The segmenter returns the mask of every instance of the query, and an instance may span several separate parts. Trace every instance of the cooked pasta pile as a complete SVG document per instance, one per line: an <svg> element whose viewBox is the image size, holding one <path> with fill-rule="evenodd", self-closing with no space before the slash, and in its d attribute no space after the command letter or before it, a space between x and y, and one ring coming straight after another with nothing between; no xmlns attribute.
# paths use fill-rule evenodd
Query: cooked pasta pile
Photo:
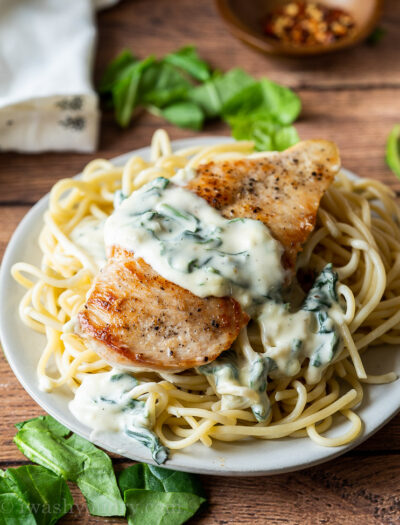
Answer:
<svg viewBox="0 0 400 525"><path fill-rule="evenodd" d="M345 310L340 328L345 348L328 367L317 384L308 385L304 379L305 365L295 377L271 380L267 388L272 409L266 422L258 423L250 409L222 410L220 398L206 376L191 370L181 373L144 373L134 374L141 383L132 390L132 396L146 401L152 425L162 444L172 449L181 449L199 441L210 447L213 440L234 441L251 436L266 439L308 436L319 445L332 446L343 445L355 439L361 431L362 423L354 409L363 399L363 383L385 383L397 379L393 372L378 376L366 374L359 354L369 346L400 343L400 211L389 188L374 180L350 180L341 173L325 195L319 210L317 226L298 259L298 272L319 271L330 261L339 277L338 294ZM45 215L39 243L43 255L40 268L24 262L14 265L12 272L14 278L27 290L20 304L20 317L25 324L46 336L46 343L37 368L40 385L48 391L66 384L74 393L87 374L109 371L111 367L68 328L68 324L83 306L98 269L96 262L70 238L71 231L86 217L101 221L112 213L115 192L120 189L126 196L156 177L171 178L179 168L194 167L207 160L242 158L253 153L253 143L239 142L207 147L194 147L173 152L167 134L160 129L153 137L150 162L133 155L124 166L115 166L107 160L95 160L87 165L80 179L63 179L51 191L49 208ZM342 435L333 438L322 435L333 425L333 416L340 413L351 422ZM244 342L258 348L260 335L250 328Z"/></svg>

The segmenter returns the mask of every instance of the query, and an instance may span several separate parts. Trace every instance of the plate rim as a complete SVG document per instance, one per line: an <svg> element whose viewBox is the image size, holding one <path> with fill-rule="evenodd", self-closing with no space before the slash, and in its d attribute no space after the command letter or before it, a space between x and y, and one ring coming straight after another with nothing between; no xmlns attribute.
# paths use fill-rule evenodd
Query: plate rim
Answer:
<svg viewBox="0 0 400 525"><path fill-rule="evenodd" d="M132 460L155 464L146 454L142 454L142 449L139 445L135 447L134 454L114 448L104 441L114 433L101 433L104 439L99 438L100 435L79 422L67 411L67 415L52 407L47 401L43 400L44 394L33 381L27 381L13 359L13 349L9 334L11 330L6 322L6 316L1 313L0 318L0 340L4 355L11 369L23 388L41 408L72 431L110 452L115 453ZM384 417L379 423L367 432L363 432L356 440L346 445L335 448L315 446L323 450L325 454L320 454L313 460L300 460L286 467L270 466L268 468L251 465L245 469L241 468L225 469L223 465L210 467L192 467L185 461L175 464L173 455L164 467L184 471L210 475L239 476L256 476L282 474L308 468L331 460L355 448L381 429L384 425L400 412L400 400L398 406ZM49 192L32 206L19 223L8 243L2 259L0 271L0 312L4 312L3 306L6 302L5 292L6 284L11 281L10 268L14 263L13 256L18 247L23 232L31 220L38 221L38 216L44 212L47 207L49 199ZM201 136L171 141L172 149L189 147L197 145L235 142L231 137L221 136ZM147 146L110 158L110 162L116 165L120 165L133 154L138 155L148 154L151 146ZM342 172L354 179L359 177L351 171L341 168ZM296 440L300 445L303 440L309 440L309 438L299 438ZM72 178L80 178L80 173ZM245 448L241 453L246 453ZM190 464L190 454L188 458Z"/></svg>

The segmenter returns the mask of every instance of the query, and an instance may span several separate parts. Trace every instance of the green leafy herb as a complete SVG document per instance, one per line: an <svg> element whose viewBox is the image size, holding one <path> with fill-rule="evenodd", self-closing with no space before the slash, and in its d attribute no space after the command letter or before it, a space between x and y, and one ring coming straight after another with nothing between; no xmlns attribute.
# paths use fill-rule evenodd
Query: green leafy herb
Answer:
<svg viewBox="0 0 400 525"><path fill-rule="evenodd" d="M162 115L166 120L179 127L192 129L195 130L199 130L202 128L204 120L204 114L199 106L191 102L177 102L163 109Z"/></svg>
<svg viewBox="0 0 400 525"><path fill-rule="evenodd" d="M389 167L394 173L398 177L400 178L400 124L396 124L392 129L387 140L386 149L386 161Z"/></svg>
<svg viewBox="0 0 400 525"><path fill-rule="evenodd" d="M338 332L334 326L332 328L332 321L327 312L323 311L316 314L317 324L317 332L325 335L323 343L316 348L315 349L310 357L310 365L318 368L322 364L326 364L332 361L337 351L340 340Z"/></svg>
<svg viewBox="0 0 400 525"><path fill-rule="evenodd" d="M298 96L290 89L275 83L267 79L262 79L260 83L263 95L263 108L268 109L272 117L274 117L276 121L283 125L290 124L296 120L300 113L301 109L301 102Z"/></svg>
<svg viewBox="0 0 400 525"><path fill-rule="evenodd" d="M253 140L257 150L283 150L300 140L296 131L291 125L299 115L301 108L300 98L291 90L265 78L258 81L241 69L236 68L224 73L212 71L209 65L198 56L196 49L192 46L186 46L158 60L151 56L139 62L129 51L123 51L108 67L100 84L100 92L106 96L111 94L117 122L123 127L128 125L136 108L141 107L177 126L195 130L201 130L206 119L221 118L231 126L233 136L239 140Z"/></svg>
<svg viewBox="0 0 400 525"><path fill-rule="evenodd" d="M17 525L51 525L55 523L72 508L73 501L70 491L64 479L45 468L40 466L27 465L13 469L9 469L4 472L0 470L0 507L2 511L0 518L0 523Z"/></svg>
<svg viewBox="0 0 400 525"><path fill-rule="evenodd" d="M254 415L259 422L265 421L270 411L270 402L266 391L267 389L267 379L270 372L277 368L275 361L269 357L259 355L250 365L250 369L249 386L259 394L259 402L252 405L251 407Z"/></svg>
<svg viewBox="0 0 400 525"><path fill-rule="evenodd" d="M204 60L200 59L194 46L186 46L171 54L165 55L164 61L185 71L197 80L205 82L210 78L211 74L209 65Z"/></svg>
<svg viewBox="0 0 400 525"><path fill-rule="evenodd" d="M130 437L134 439L149 449L152 455L152 457L157 464L161 464L165 462L168 458L168 449L161 444L158 438L155 433L148 429L143 427L136 426L136 427L125 428L125 433Z"/></svg>
<svg viewBox="0 0 400 525"><path fill-rule="evenodd" d="M241 90L236 93L226 101L221 110L224 119L229 122L231 118L239 118L261 112L267 115L270 120L271 116L268 109L264 113L263 108L263 93L261 83L253 81L251 84L246 86Z"/></svg>
<svg viewBox="0 0 400 525"><path fill-rule="evenodd" d="M126 373L117 373L112 375L111 374L110 381L113 382L118 382L124 379L126 379L131 383L130 387L132 388L138 384L138 382L135 377L130 374Z"/></svg>
<svg viewBox="0 0 400 525"><path fill-rule="evenodd" d="M202 108L207 118L213 118L221 115L223 106L233 97L249 86L255 83L255 79L239 68L235 68L225 74L219 75L202 85L193 88L187 97Z"/></svg>
<svg viewBox="0 0 400 525"><path fill-rule="evenodd" d="M113 87L119 80L126 70L130 66L138 60L133 55L129 50L124 50L110 63L105 72L99 85L99 92L104 94L105 93L111 93Z"/></svg>
<svg viewBox="0 0 400 525"><path fill-rule="evenodd" d="M198 367L198 370L201 374L213 376L213 377L217 386L220 381L238 382L239 378L239 373L236 353L232 349L224 352L216 359L210 363Z"/></svg>
<svg viewBox="0 0 400 525"><path fill-rule="evenodd" d="M329 309L333 303L337 301L337 295L336 288L338 277L337 273L333 271L332 263L328 263L323 269L314 282L312 287L308 293L303 305L304 310L316 312Z"/></svg>
<svg viewBox="0 0 400 525"><path fill-rule="evenodd" d="M297 118L301 108L300 100L292 91L266 79L249 85L228 100L222 108L223 115L232 128L232 136L238 140L253 140L258 151L270 150L282 151L298 142L299 138L295 128L289 124Z"/></svg>
<svg viewBox="0 0 400 525"><path fill-rule="evenodd" d="M301 102L297 95L289 89L279 85L267 79L263 79L258 82L254 82L243 89L237 92L226 101L222 108L222 113L225 119L229 121L230 118L255 113L262 113L279 124L286 125L292 123L298 116L301 109Z"/></svg>
<svg viewBox="0 0 400 525"><path fill-rule="evenodd" d="M145 469L145 478L147 487L152 490L156 490L153 484L157 483L161 484L165 492L185 492L195 494L199 496L204 496L204 493L198 477L188 473L176 471L168 469L156 467L151 465L146 465L147 469Z"/></svg>
<svg viewBox="0 0 400 525"><path fill-rule="evenodd" d="M249 114L231 118L229 122L232 128L232 135L237 140L253 140L255 145L255 149L259 151L266 151L271 150L282 151L298 142L299 138L296 129L292 126L282 126L272 120L268 113L260 112L255 112Z"/></svg>
<svg viewBox="0 0 400 525"><path fill-rule="evenodd" d="M75 434L68 436L70 431L49 416L42 416L22 423L17 424L18 432L13 440L24 455L33 461L51 470L66 479L77 483L86 499L91 514L102 516L123 516L125 512L125 506L120 495L110 459L105 453L86 440Z"/></svg>
<svg viewBox="0 0 400 525"><path fill-rule="evenodd" d="M274 139L274 143L276 151L282 151L288 148L297 143L300 139L296 129L294 126L283 126L275 132Z"/></svg>
<svg viewBox="0 0 400 525"><path fill-rule="evenodd" d="M332 264L328 264L317 277L304 302L302 309L312 312L315 317L317 328L317 333L322 334L324 336L321 344L314 349L310 359L310 366L317 367L331 362L334 357L339 346L340 338L339 333L329 314L328 310L337 299L336 287L338 276L333 270Z"/></svg>
<svg viewBox="0 0 400 525"><path fill-rule="evenodd" d="M131 120L133 111L137 105L138 101L138 93L139 85L142 73L152 64L155 62L155 58L151 56L146 59L132 64L122 72L117 82L112 86L112 94L116 119L121 127L127 127Z"/></svg>
<svg viewBox="0 0 400 525"><path fill-rule="evenodd" d="M31 511L29 504L22 496L20 492L14 488L10 482L4 478L0 478L0 503L2 511L0 515L0 525L36 525L36 520L34 515Z"/></svg>
<svg viewBox="0 0 400 525"><path fill-rule="evenodd" d="M199 496L204 496L204 493L199 478L191 474L186 473L145 464L135 464L121 472L119 476L118 481L121 491L123 492L129 489L142 489L151 490L159 492L185 492L195 494Z"/></svg>
<svg viewBox="0 0 400 525"><path fill-rule="evenodd" d="M35 466L31 465L0 472L0 503L2 511L0 515L0 525L52 525L72 508L73 501L65 479L76 482L84 495L91 513L100 516L124 516L126 511L128 524L153 525L180 525L192 516L204 501L202 488L196 476L144 464L136 464L123 471L119 477L119 485L126 502L125 506L116 482L110 458L103 452L86 440L75 434L71 434L65 427L49 416L41 416L34 419L16 424L18 431L14 440L22 452L29 458L43 466ZM125 374L115 374L111 379L118 382Z"/></svg>
<svg viewBox="0 0 400 525"><path fill-rule="evenodd" d="M170 64L162 62L156 62L145 69L140 80L138 96L138 102L145 106L152 105L158 108L162 108L171 103L185 99L188 92L193 86L184 75Z"/></svg>
<svg viewBox="0 0 400 525"><path fill-rule="evenodd" d="M118 484L122 493L130 489L142 489L146 487L144 476L144 470L148 465L141 463L137 463L123 470L119 475L118 480Z"/></svg>
<svg viewBox="0 0 400 525"><path fill-rule="evenodd" d="M189 518L195 514L205 499L194 494L174 492L166 492L162 493L150 490L132 489L124 492L124 498L127 508L127 517L129 525L180 525L186 522Z"/></svg>
<svg viewBox="0 0 400 525"><path fill-rule="evenodd" d="M136 464L121 472L118 481L126 503L128 523L132 525L142 524L151 525L179 525L191 517L205 500L202 487L197 477L193 475L144 464Z"/></svg>
<svg viewBox="0 0 400 525"><path fill-rule="evenodd" d="M83 458L83 470L78 476L76 481L84 496L87 502L89 510L93 515L106 516L123 516L125 509L118 491L111 460L108 455L83 438L73 433L67 440L68 444L75 452L76 456Z"/></svg>

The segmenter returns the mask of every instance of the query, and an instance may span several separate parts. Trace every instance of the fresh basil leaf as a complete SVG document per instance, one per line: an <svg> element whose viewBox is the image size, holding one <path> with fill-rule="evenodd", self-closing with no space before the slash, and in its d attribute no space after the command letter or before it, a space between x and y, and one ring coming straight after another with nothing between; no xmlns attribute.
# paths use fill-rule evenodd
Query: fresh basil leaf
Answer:
<svg viewBox="0 0 400 525"><path fill-rule="evenodd" d="M177 51L169 54L164 57L164 62L172 65L185 71L194 78L202 82L207 81L210 77L210 67L205 61L200 58L194 46L185 46Z"/></svg>
<svg viewBox="0 0 400 525"><path fill-rule="evenodd" d="M211 81L196 87L191 90L188 94L188 99L198 105L202 109L204 113L207 118L213 118L219 116L222 106L220 98L214 81Z"/></svg>
<svg viewBox="0 0 400 525"><path fill-rule="evenodd" d="M82 463L81 458L75 458L67 446L65 437L71 432L49 416L40 416L38 417L16 425L19 430L14 439L14 441L23 454L31 460L51 470L65 479L76 479L82 469Z"/></svg>
<svg viewBox="0 0 400 525"><path fill-rule="evenodd" d="M263 97L263 91L260 82L253 82L234 94L233 96L226 100L221 110L223 118L228 121L232 118L236 118L243 117L256 112L261 112L263 109L264 98ZM269 119L271 115L268 109L266 112Z"/></svg>
<svg viewBox="0 0 400 525"><path fill-rule="evenodd" d="M133 111L137 105L138 99L138 90L140 81L142 74L149 66L155 62L155 57L151 56L141 61L134 63L126 68L119 78L117 83L115 83L112 89L112 94L115 111L115 116L118 123L121 127L127 127L131 120Z"/></svg>
<svg viewBox="0 0 400 525"><path fill-rule="evenodd" d="M56 420L50 416L39 416L34 418L21 422L15 424L15 427L19 430L28 425L32 429L37 428L41 430L45 428L50 432L55 435L59 437L63 437L68 435L72 432Z"/></svg>
<svg viewBox="0 0 400 525"><path fill-rule="evenodd" d="M275 147L276 151L282 151L292 146L297 143L300 139L296 129L294 126L284 126L277 130L274 137Z"/></svg>
<svg viewBox="0 0 400 525"><path fill-rule="evenodd" d="M265 78L258 81L238 67L224 74L219 71L211 71L207 63L200 58L194 46L187 46L157 61L153 56L139 62L128 52L124 52L111 64L106 72L101 85L101 90L106 93L112 90L113 102L117 122L124 127L128 125L137 106L142 106L152 113L159 116L180 127L198 130L202 128L204 120L220 116L231 125L234 138L253 139L258 150L282 150L299 140L296 131L289 126L299 115L301 108L300 98L291 90ZM194 87L188 78L188 74L193 78L205 83Z"/></svg>
<svg viewBox="0 0 400 525"><path fill-rule="evenodd" d="M13 491L23 499L34 516L37 525L52 525L70 510L73 504L73 500L69 488L64 479L44 467L32 465L27 465L5 471L4 480L8 482Z"/></svg>
<svg viewBox="0 0 400 525"><path fill-rule="evenodd" d="M269 151L274 150L274 144L273 137L278 127L276 123L272 122L268 116L262 117L264 116L258 114L253 116L251 114L247 117L237 117L229 121L232 128L232 136L237 140L253 140L255 145L255 149L259 151Z"/></svg>
<svg viewBox="0 0 400 525"><path fill-rule="evenodd" d="M36 525L36 520L28 505L18 496L12 493L0 493L0 508L4 509L0 515L0 525Z"/></svg>
<svg viewBox="0 0 400 525"><path fill-rule="evenodd" d="M237 140L253 140L257 151L281 151L297 143L299 139L297 132L293 126L282 126L274 121L267 111L265 114L263 111L232 118L228 121L232 128L232 135Z"/></svg>
<svg viewBox="0 0 400 525"><path fill-rule="evenodd" d="M165 492L164 487L160 480L149 470L150 466L146 464L136 464L121 471L118 481L121 491L124 492L130 489L144 489L159 492Z"/></svg>
<svg viewBox="0 0 400 525"><path fill-rule="evenodd" d="M73 433L68 440L68 444L76 453L81 454L84 458L84 469L79 475L76 481L87 502L89 511L92 515L103 516L123 516L125 513L125 507L120 495L117 484L110 457L104 452L85 439Z"/></svg>
<svg viewBox="0 0 400 525"><path fill-rule="evenodd" d="M221 101L222 106L236 94L246 87L254 83L254 78L243 70L239 68L235 68L220 76L217 76L215 80L216 86L217 91Z"/></svg>
<svg viewBox="0 0 400 525"><path fill-rule="evenodd" d="M24 455L33 461L48 468L57 474L70 481L76 482L84 495L90 512L95 515L104 516L123 516L125 512L125 507L119 492L110 458L102 451L86 440L74 434L67 438L69 431L49 416L42 416L18 425L19 430L14 439L18 447Z"/></svg>
<svg viewBox="0 0 400 525"><path fill-rule="evenodd" d="M123 50L108 66L105 71L99 85L99 92L103 94L110 92L115 84L126 70L126 68L136 62L138 61L129 50Z"/></svg>
<svg viewBox="0 0 400 525"><path fill-rule="evenodd" d="M152 472L149 465L145 465L144 470L144 478L145 484L144 488L147 490L150 490L158 492L169 492L165 489L164 485L160 479L152 473Z"/></svg>
<svg viewBox="0 0 400 525"><path fill-rule="evenodd" d="M269 118L282 125L287 125L294 121L297 117L301 109L301 103L299 97L291 90L266 79L265 79L247 86L232 97L225 103L222 109L222 116L227 120L241 116L248 116L254 113L262 113Z"/></svg>
<svg viewBox="0 0 400 525"><path fill-rule="evenodd" d="M238 117L230 118L228 122L231 128L231 132L233 137L238 141L243 140L252 140L253 134L253 127L254 123L252 119L241 116Z"/></svg>
<svg viewBox="0 0 400 525"><path fill-rule="evenodd" d="M123 470L119 475L118 480L118 484L122 493L130 489L141 489L145 488L144 468L148 465L141 463L137 463Z"/></svg>
<svg viewBox="0 0 400 525"><path fill-rule="evenodd" d="M300 113L301 109L301 102L299 97L290 89L264 78L260 82L263 94L263 108L267 109L277 122L283 125L290 124L296 120Z"/></svg>
<svg viewBox="0 0 400 525"><path fill-rule="evenodd" d="M200 496L204 496L204 491L198 477L192 474L163 468L151 465L143 464L136 464L127 468L120 473L118 480L119 485L122 492L131 489L144 489L159 492L183 492L192 493Z"/></svg>
<svg viewBox="0 0 400 525"><path fill-rule="evenodd" d="M274 137L276 130L276 125L270 122L266 121L259 121L252 124L252 133L249 137L249 139L254 141L255 149L257 151L273 151L276 149L274 145Z"/></svg>
<svg viewBox="0 0 400 525"><path fill-rule="evenodd" d="M194 475L145 464L135 464L120 473L118 481L121 490L124 494L124 499L127 506L127 518L129 524L164 525L179 525L191 517L205 500L203 497L204 493L198 478Z"/></svg>
<svg viewBox="0 0 400 525"><path fill-rule="evenodd" d="M37 523L34 515L30 508L29 503L23 497L18 489L15 489L11 480L5 478L5 473L0 471L1 475L0 480L0 506L1 510L0 517L0 525L37 525Z"/></svg>
<svg viewBox="0 0 400 525"><path fill-rule="evenodd" d="M192 474L163 468L150 465L146 465L145 474L146 488L150 489L150 479L153 479L152 484L156 480L162 485L165 492L185 492L195 494L199 496L204 496L204 492L202 486L198 477Z"/></svg>
<svg viewBox="0 0 400 525"><path fill-rule="evenodd" d="M175 125L182 128L186 128L194 130L199 130L202 128L204 121L204 114L201 108L193 102L178 102L164 108L162 112L162 115L166 120Z"/></svg>
<svg viewBox="0 0 400 525"><path fill-rule="evenodd" d="M173 102L185 99L187 93L192 85L176 68L167 63L157 62L148 67L143 73L140 82L138 94L138 102L145 105L150 104L155 106L161 108Z"/></svg>
<svg viewBox="0 0 400 525"><path fill-rule="evenodd" d="M188 93L188 98L200 106L204 112L207 118L212 118L220 115L223 107L231 98L235 96L245 88L255 83L254 78L243 71L242 69L236 68L222 75L218 75L214 78L202 85L194 88Z"/></svg>
<svg viewBox="0 0 400 525"><path fill-rule="evenodd" d="M396 124L392 129L387 140L386 147L386 161L389 167L394 173L398 177L400 178L400 124Z"/></svg>
<svg viewBox="0 0 400 525"><path fill-rule="evenodd" d="M205 499L194 494L173 492L163 493L148 490L132 489L124 492L124 497L127 508L127 519L129 525L180 525L184 523L195 514Z"/></svg>

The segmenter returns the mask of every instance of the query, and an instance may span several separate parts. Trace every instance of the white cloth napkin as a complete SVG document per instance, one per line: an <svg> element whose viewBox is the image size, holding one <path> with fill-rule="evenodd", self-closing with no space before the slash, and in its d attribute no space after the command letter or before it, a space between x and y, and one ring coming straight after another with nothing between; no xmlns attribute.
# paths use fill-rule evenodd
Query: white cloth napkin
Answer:
<svg viewBox="0 0 400 525"><path fill-rule="evenodd" d="M94 10L99 7L107 7L114 4L116 0L52 0L0 0L0 150L12 150L30 152L70 150L79 151L93 151L97 144L99 121L98 97L92 86L91 75L96 36L94 20Z"/></svg>

